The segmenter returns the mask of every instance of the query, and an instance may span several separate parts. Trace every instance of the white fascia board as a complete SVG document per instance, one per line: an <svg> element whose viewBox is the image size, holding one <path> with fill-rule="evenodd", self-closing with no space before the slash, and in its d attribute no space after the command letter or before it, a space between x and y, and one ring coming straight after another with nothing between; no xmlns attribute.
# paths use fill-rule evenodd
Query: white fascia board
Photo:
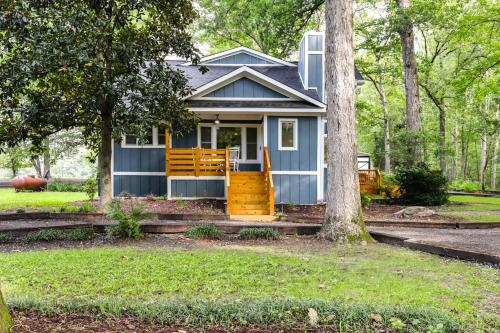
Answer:
<svg viewBox="0 0 500 333"><path fill-rule="evenodd" d="M236 70L229 73L196 89L191 95L186 97L185 100L190 98L194 98L214 87L227 81L229 83L237 79L246 75L255 79L256 82L261 83L268 86L275 87L278 92L282 91L288 94L302 99L322 108L325 107L325 104L277 81L246 66L242 66Z"/></svg>
<svg viewBox="0 0 500 333"><path fill-rule="evenodd" d="M218 59L225 58L239 52L245 52L255 56L262 59L275 63L275 65L283 65L293 67L297 67L297 65L277 58L249 48L247 47L241 46L221 52L208 56L204 57L200 59L200 64L204 64L205 62ZM252 66L268 66L273 64L252 64ZM186 62L181 65L187 66L192 65L192 62ZM244 64L234 64L236 66L240 66ZM230 64L223 64L226 66L230 66ZM206 64L211 66L216 64Z"/></svg>
<svg viewBox="0 0 500 333"><path fill-rule="evenodd" d="M260 108L234 108L212 107L214 108L206 107L189 107L189 110L193 112L211 113L218 114L249 114L251 113L273 115L276 114L282 115L287 114L292 114L298 116L302 115L306 116L317 115L321 115L326 112L326 108L318 109L282 109Z"/></svg>

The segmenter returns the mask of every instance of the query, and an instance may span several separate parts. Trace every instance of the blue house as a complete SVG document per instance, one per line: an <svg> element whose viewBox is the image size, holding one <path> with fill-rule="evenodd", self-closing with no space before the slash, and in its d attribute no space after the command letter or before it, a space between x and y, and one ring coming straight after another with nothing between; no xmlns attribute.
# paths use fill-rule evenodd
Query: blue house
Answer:
<svg viewBox="0 0 500 333"><path fill-rule="evenodd" d="M118 196L124 191L136 196L157 195L166 195L170 198L213 198L227 200L228 214L274 214L274 203L313 204L324 201L326 180L325 145L325 114L324 33L310 31L305 34L299 46L299 61L295 63L282 60L245 47L239 47L202 58L201 63L209 69L204 75L191 63L183 61L169 61L170 65L183 71L194 91L186 100L189 110L199 115L200 123L196 129L182 137L171 136L165 128L153 128L147 144L138 145L136 136L126 134L121 141L113 144L113 172L112 183L114 196ZM230 152L228 147L237 147L238 152ZM362 80L361 75L356 71L356 80Z"/></svg>

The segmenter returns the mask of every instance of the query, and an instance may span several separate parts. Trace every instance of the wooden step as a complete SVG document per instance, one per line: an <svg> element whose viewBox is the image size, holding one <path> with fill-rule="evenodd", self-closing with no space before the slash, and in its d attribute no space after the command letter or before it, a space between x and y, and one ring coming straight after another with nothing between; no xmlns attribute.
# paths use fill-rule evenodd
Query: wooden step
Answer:
<svg viewBox="0 0 500 333"><path fill-rule="evenodd" d="M243 201L254 200L266 201L269 199L268 198L267 194L257 194L237 193L230 193L229 201L230 200L239 200Z"/></svg>
<svg viewBox="0 0 500 333"><path fill-rule="evenodd" d="M230 214L233 215L269 215L269 210L267 209L230 209Z"/></svg>
<svg viewBox="0 0 500 333"><path fill-rule="evenodd" d="M262 203L255 204L243 203L245 204L237 203L239 204L231 203L230 204L230 209L233 210L233 209L240 210L264 210L268 209L268 205L266 204L260 204Z"/></svg>

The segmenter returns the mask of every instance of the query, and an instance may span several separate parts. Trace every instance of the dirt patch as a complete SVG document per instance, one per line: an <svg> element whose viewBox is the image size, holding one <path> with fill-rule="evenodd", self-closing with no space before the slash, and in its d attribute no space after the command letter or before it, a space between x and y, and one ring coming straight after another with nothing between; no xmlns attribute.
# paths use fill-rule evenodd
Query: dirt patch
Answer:
<svg viewBox="0 0 500 333"><path fill-rule="evenodd" d="M168 200L156 198L136 198L132 199L125 199L121 201L125 209L130 209L131 204L138 203L144 205L145 210L151 212L165 214L207 214L211 215L216 214L225 214L225 201L221 200L210 200L206 199L202 200Z"/></svg>
<svg viewBox="0 0 500 333"><path fill-rule="evenodd" d="M305 326L290 327L270 326L254 326L232 327L228 328L217 326L201 327L164 325L140 320L132 317L104 318L97 318L93 316L80 314L60 314L46 315L32 311L14 312L13 317L14 324L12 328L12 333L36 333L40 332L53 333L80 333L84 332L115 333L192 333L196 332L217 333L223 333L230 332L234 333L283 332L297 333L301 332L337 332L336 328L332 326L313 328Z"/></svg>
<svg viewBox="0 0 500 333"><path fill-rule="evenodd" d="M300 250L316 252L330 252L335 246L330 242L321 240L314 236L283 236L277 240L240 240L237 235L226 235L224 239L220 240L202 240L189 238L181 234L146 234L139 240L116 239L112 240L108 238L103 234L98 234L96 238L86 241L67 241L69 240L46 242L27 242L20 239L6 243L0 243L0 252L18 252L55 249L90 248L95 247L127 247L131 246L139 248L158 248L165 247L186 249L225 248L251 247L270 246L287 249L292 251L296 250Z"/></svg>

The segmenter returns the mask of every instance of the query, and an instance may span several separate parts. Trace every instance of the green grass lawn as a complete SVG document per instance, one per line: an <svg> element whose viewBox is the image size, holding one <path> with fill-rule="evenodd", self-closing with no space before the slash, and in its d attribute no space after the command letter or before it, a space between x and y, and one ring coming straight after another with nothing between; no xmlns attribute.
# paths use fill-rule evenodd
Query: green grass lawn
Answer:
<svg viewBox="0 0 500 333"><path fill-rule="evenodd" d="M496 303L500 294L500 276L497 269L445 259L430 255L378 244L370 244L366 246L338 247L313 251L307 247L293 249L274 246L249 247L241 246L222 249L138 248L101 248L39 251L0 254L0 283L8 301L12 302L17 298L61 302L121 299L145 302L168 300L260 300L264 299L337 300L383 305L399 305L420 306L444 310L454 316L459 315L467 324L482 325L500 325L495 315L500 309Z"/></svg>
<svg viewBox="0 0 500 333"><path fill-rule="evenodd" d="M83 192L15 192L15 190L11 188L0 188L0 210L13 210L21 208L50 208L64 206L66 203L88 199L87 195Z"/></svg>
<svg viewBox="0 0 500 333"><path fill-rule="evenodd" d="M468 221L475 222L500 222L500 198L496 197L484 197L468 196L456 195L450 197L450 204L442 207L438 210L444 215L462 218Z"/></svg>

